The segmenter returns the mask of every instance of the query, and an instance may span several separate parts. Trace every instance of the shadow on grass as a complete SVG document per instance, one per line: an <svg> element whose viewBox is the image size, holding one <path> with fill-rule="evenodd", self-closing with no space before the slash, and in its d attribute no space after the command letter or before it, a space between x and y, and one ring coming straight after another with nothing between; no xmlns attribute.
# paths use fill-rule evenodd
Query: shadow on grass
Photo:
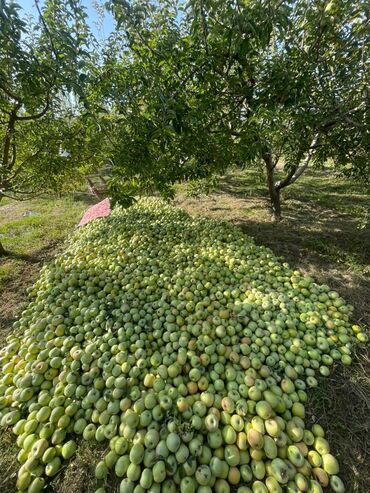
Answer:
<svg viewBox="0 0 370 493"><path fill-rule="evenodd" d="M256 197L267 196L266 188L264 183L260 182L256 176L244 175L239 174L237 175L229 175L220 182L219 191L243 198L252 197Z"/></svg>
<svg viewBox="0 0 370 493"><path fill-rule="evenodd" d="M19 314L22 306L27 302L27 290L35 281L39 273L39 270L43 263L52 259L58 252L63 242L55 240L51 242L47 245L29 255L25 255L14 253L2 258L4 262L8 261L12 270L17 271L17 275L10 279L0 284L0 346L2 345L6 337L12 329L12 326Z"/></svg>
<svg viewBox="0 0 370 493"><path fill-rule="evenodd" d="M0 483L0 489L1 493L14 493L16 490L15 486L19 465L17 461L17 454L20 449L16 446L15 435L8 429L0 429L0 442L1 446L0 451L0 468L1 472Z"/></svg>
<svg viewBox="0 0 370 493"><path fill-rule="evenodd" d="M295 269L303 269L313 276L320 282L329 284L332 288L338 290L343 297L355 306L356 312L356 319L360 319L365 323L370 324L370 308L368 302L370 298L370 286L365 277L360 273L350 276L345 264L355 263L357 268L366 268L368 255L363 247L366 243L365 235L354 244L349 247L343 240L343 231L316 234L311 231L307 232L283 225L271 225L264 223L257 223L251 220L243 220L236 223L244 232L255 239L257 244L264 245L272 249L276 255L281 256L284 260L289 262L290 266Z"/></svg>
<svg viewBox="0 0 370 493"><path fill-rule="evenodd" d="M81 202L86 204L87 205L93 205L99 202L100 200L95 196L91 194L83 192L78 192L80 193L74 193L72 196L72 200L75 202Z"/></svg>
<svg viewBox="0 0 370 493"><path fill-rule="evenodd" d="M311 201L317 205L322 203L327 206L335 210L343 208L361 206L369 206L370 198L370 194L365 192L365 187L358 183L340 180L325 172L317 173L307 172L302 180L287 188L282 193L282 200L296 199L302 202L309 202ZM265 198L268 203L268 197L267 188L264 181L259 174L254 171L230 173L220 181L219 191L243 198L254 197Z"/></svg>
<svg viewBox="0 0 370 493"><path fill-rule="evenodd" d="M49 259L51 256L51 251L55 256L55 251L58 245L62 243L62 241L56 240L51 240L48 244L37 250L29 254L20 253L16 252L8 251L0 259L4 261L9 260L20 260L26 262L30 264L38 264L42 263L45 259Z"/></svg>

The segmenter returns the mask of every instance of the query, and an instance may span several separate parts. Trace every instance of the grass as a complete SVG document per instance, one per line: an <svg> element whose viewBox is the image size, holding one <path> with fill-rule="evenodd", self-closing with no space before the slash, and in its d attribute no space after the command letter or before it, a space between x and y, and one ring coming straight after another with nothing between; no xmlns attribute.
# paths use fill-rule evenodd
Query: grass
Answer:
<svg viewBox="0 0 370 493"><path fill-rule="evenodd" d="M95 477L95 466L97 462L101 460L106 452L106 447L96 443L92 446L87 442L82 440L80 441L76 455L72 458L67 467L64 467L56 476L51 483L52 491L59 493L70 493L95 492L98 487L101 486Z"/></svg>
<svg viewBox="0 0 370 493"><path fill-rule="evenodd" d="M5 248L10 254L6 257L0 258L0 342L9 330L23 303L26 299L26 289L31 285L43 263L54 256L61 247L63 240L73 229L90 201L84 197L78 200L74 200L70 196L61 198L40 198L24 202L15 202L5 199L0 204L0 240Z"/></svg>
<svg viewBox="0 0 370 493"><path fill-rule="evenodd" d="M188 198L185 186L178 186L175 203L193 214L231 221L249 235L254 237L257 243L267 245L293 266L330 285L355 307L355 321L370 327L370 247L369 215L370 197L365 187L333 176L325 171L305 174L303 178L283 194L283 220L279 225L271 222L265 185L258 173L250 171L234 171L221 179L217 188L212 194L198 198ZM87 205L85 201L74 201L70 198L46 198L23 203L2 202L0 206L0 239L12 254L8 258L0 260L0 339L10 331L13 321L26 302L26 290L36 278L41 265L61 250L63 241L71 232ZM369 493L370 477L369 457L370 445L370 356L364 348L355 352L352 367L337 366L329 378L320 380L319 387L310 393L307 422L320 422L326 430L333 451L339 459L342 476L346 483L346 493ZM52 480L51 489L54 493L91 493L95 492L94 465L102 453L102 448L82 443L75 458ZM15 459L17 451L13 437L8 431L0 431L0 493L14 493L15 473L18 466ZM108 491L116 491L115 482L109 479ZM34 212L38 215L23 216L28 211Z"/></svg>
<svg viewBox="0 0 370 493"><path fill-rule="evenodd" d="M6 493L13 493L16 491L15 484L17 477L17 471L19 467L17 460L17 455L19 450L15 442L14 434L9 430L0 429L0 491Z"/></svg>
<svg viewBox="0 0 370 493"><path fill-rule="evenodd" d="M0 240L9 253L7 257L0 258L0 344L2 345L6 336L11 330L12 324L28 301L26 291L36 279L41 266L56 255L62 249L64 240L72 232L83 213L92 202L89 196L80 195L76 200L69 196L59 198L49 197L40 198L24 202L15 202L5 199L0 204ZM102 453L98 446L93 449L83 443L75 458L52 482L52 490L59 493L91 491L95 491L96 485L94 474L94 465ZM19 467L16 457L18 452L14 436L10 431L0 429L0 493L15 493L16 474Z"/></svg>
<svg viewBox="0 0 370 493"><path fill-rule="evenodd" d="M337 366L328 378L319 377L319 384L315 391L310 393L308 407L309 412L308 419L309 423L319 422L326 431L326 435L332 451L339 461L341 469L341 475L345 480L347 487L346 492L364 493L369 491L369 468L370 436L369 432L370 400L370 378L369 374L370 362L369 351L363 348L356 351L354 359L354 364L350 367Z"/></svg>
<svg viewBox="0 0 370 493"><path fill-rule="evenodd" d="M4 199L0 204L0 209L2 218L0 218L0 235L4 247L15 254L22 255L27 255L44 247L50 244L50 241L57 241L64 238L66 234L75 225L77 220L81 214L86 208L86 200L74 200L71 196L60 198L40 198L24 202L13 202L8 199Z"/></svg>

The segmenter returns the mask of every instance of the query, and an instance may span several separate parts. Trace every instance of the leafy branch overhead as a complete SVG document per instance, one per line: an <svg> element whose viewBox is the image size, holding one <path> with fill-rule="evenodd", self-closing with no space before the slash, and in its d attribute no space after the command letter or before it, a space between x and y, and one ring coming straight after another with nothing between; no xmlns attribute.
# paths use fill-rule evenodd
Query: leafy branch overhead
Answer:
<svg viewBox="0 0 370 493"><path fill-rule="evenodd" d="M27 22L21 18L22 12L17 3L1 1L0 6L0 138L2 143L0 157L0 200L4 196L20 199L27 198L38 192L52 190L63 189L66 182L71 179L75 181L83 170L83 166L77 164L78 154L83 147L82 138L79 147L75 141L76 135L82 131L82 123L79 119L79 100L85 95L82 83L84 71L91 56L88 51L92 40L86 21L86 13L80 1L74 0L56 3L50 0L42 3L35 1L38 14L38 20L27 19Z"/></svg>
<svg viewBox="0 0 370 493"><path fill-rule="evenodd" d="M117 21L117 31L112 35L106 56L106 64L101 73L102 88L96 94L100 103L102 96L115 116L116 124L110 122L114 143L110 151L114 157L116 174L124 182L135 176L139 188L152 187L164 188L178 180L209 177L223 172L231 165L247 166L254 162L264 163L273 212L280 218L280 192L298 179L309 165L321 166L329 159L334 159L335 169L362 180L369 176L369 15L367 2L301 0L297 2L275 1L225 2L221 1L191 0L184 6L170 1L151 2L147 0L126 2L112 0L109 5ZM285 162L283 176L275 176Z"/></svg>

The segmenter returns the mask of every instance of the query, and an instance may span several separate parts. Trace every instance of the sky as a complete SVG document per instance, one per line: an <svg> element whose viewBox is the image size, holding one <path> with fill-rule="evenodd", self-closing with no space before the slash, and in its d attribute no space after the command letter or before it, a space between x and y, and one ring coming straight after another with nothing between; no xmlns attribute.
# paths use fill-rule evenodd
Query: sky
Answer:
<svg viewBox="0 0 370 493"><path fill-rule="evenodd" d="M104 10L104 18L103 23L100 22L99 17L95 8L94 7L94 3L103 3L101 2L95 2L92 0L82 0L82 4L86 7L89 19L89 23L92 31L98 40L106 39L113 30L114 22L112 15L108 12ZM37 11L35 7L34 0L16 0L16 3L21 6L25 13L32 15L37 16ZM44 1L40 0L40 6Z"/></svg>

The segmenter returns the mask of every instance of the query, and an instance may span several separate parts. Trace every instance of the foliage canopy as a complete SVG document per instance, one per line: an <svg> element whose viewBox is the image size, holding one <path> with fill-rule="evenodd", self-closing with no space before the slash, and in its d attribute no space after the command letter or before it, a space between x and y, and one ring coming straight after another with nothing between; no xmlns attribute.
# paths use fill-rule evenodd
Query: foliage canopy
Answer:
<svg viewBox="0 0 370 493"><path fill-rule="evenodd" d="M20 8L16 3L0 0L0 139L2 143L0 157L0 199L4 196L20 199L27 198L38 192L62 190L69 180L75 181L84 169L79 163L83 140L75 138L84 130L79 117L80 98L84 95L83 89L86 66L90 57L89 51L90 35L84 8L79 0L58 1L48 0L40 8L38 0L35 2L39 16L37 21L21 18Z"/></svg>
<svg viewBox="0 0 370 493"><path fill-rule="evenodd" d="M178 180L206 177L223 172L232 165L246 166L253 162L264 166L274 214L280 217L280 190L293 183L310 163L320 167L329 159L334 159L335 167L350 176L366 179L369 175L370 136L369 131L369 9L365 1L355 2L340 0L312 2L308 0L291 1L229 1L190 0L183 6L171 1L152 2L148 0L126 2L112 0L110 5L117 21L117 30L111 38L103 70L100 74L101 84L94 96L109 109L109 128L113 141L109 151L115 164L115 184L125 183L121 191L132 196L140 189L157 189L169 194L168 186ZM277 168L283 158L285 175L279 180L275 177Z"/></svg>

